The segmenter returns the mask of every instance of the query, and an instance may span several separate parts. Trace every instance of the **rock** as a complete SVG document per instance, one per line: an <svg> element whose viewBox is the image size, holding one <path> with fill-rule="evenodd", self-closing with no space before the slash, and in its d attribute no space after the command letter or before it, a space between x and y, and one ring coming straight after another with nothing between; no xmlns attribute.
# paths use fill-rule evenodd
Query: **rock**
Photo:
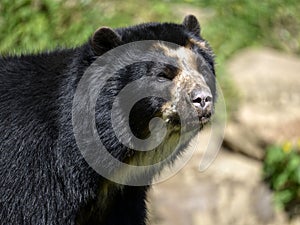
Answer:
<svg viewBox="0 0 300 225"><path fill-rule="evenodd" d="M272 199L273 197L271 192L266 186L262 184L253 189L252 197L253 195L253 197L251 201L252 207L253 212L258 220L265 224L272 220L273 217L274 219L274 211L272 207Z"/></svg>
<svg viewBox="0 0 300 225"><path fill-rule="evenodd" d="M151 224L170 225L213 225L217 224L224 225L253 225L251 224L262 225L266 224L275 225L279 225L288 224L283 214L275 212L271 200L271 194L262 181L262 165L259 161L251 159L245 156L222 150L219 154L217 158L205 172L200 173L198 170L203 151L197 151L185 167L173 177L168 180L153 186L150 197L150 205L152 209L152 217Z"/></svg>
<svg viewBox="0 0 300 225"><path fill-rule="evenodd" d="M265 148L267 144L254 132L244 127L243 124L231 122L227 125L223 142L223 147L224 147L231 150L235 152L238 152L254 159L259 160L263 160L265 151Z"/></svg>
<svg viewBox="0 0 300 225"><path fill-rule="evenodd" d="M282 142L288 140L296 141L300 136L300 81L299 77L300 65L300 58L290 55L278 52L271 49L247 49L235 55L228 63L228 70L231 75L234 82L239 89L243 97L243 103L240 107L237 116L238 121L240 122L250 130L260 135L268 142Z"/></svg>

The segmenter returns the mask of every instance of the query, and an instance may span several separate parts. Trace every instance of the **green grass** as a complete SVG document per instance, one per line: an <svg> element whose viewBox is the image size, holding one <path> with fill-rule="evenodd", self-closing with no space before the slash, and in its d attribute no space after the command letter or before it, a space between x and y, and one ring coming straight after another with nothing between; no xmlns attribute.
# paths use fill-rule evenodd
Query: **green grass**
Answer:
<svg viewBox="0 0 300 225"><path fill-rule="evenodd" d="M172 20L172 14L166 4L157 0L153 6L150 1L135 1L131 0L127 1L110 1L106 0L102 1L90 0L71 0L67 1L59 0L0 0L0 51L2 54L9 53L34 52L47 49L52 49L58 46L75 46L81 44L86 41L91 34L100 26L108 26L115 27L126 26L141 22L160 20Z"/></svg>
<svg viewBox="0 0 300 225"><path fill-rule="evenodd" d="M224 61L239 49L255 45L255 46L259 46L263 45L295 53L300 55L300 2L296 0L289 0L285 1L275 0L264 1L252 0L236 0L238 1L217 0L203 1L189 0L188 3L201 7L207 7L212 9L215 11L215 15L211 20L207 29L205 30L207 38L212 42L214 48L218 54L220 62Z"/></svg>
<svg viewBox="0 0 300 225"><path fill-rule="evenodd" d="M66 1L60 0L0 0L0 53L14 51L18 53L25 51L34 51L54 48L59 45L72 46L83 43L97 27L105 25L115 27L131 25L137 23L151 21L173 21L178 22L182 20L173 9L173 5L189 4L193 7L209 8L215 12L215 16L205 26L203 35L210 41L218 57L218 63L223 64L225 60L238 50L244 47L265 45L283 50L300 54L300 3L296 0L282 1L278 0L262 1L254 0L232 1L222 0L200 1L194 0L178 1L162 1L154 0L150 1L142 0L112 1L104 0L100 1L94 0L70 0Z"/></svg>
<svg viewBox="0 0 300 225"><path fill-rule="evenodd" d="M266 158L264 162L264 168L263 172L265 180L269 185L274 192L274 201L277 206L278 207L287 211L290 216L292 217L300 214L300 151L300 145L293 147L291 143L287 142L282 146L272 146L267 149L266 154Z"/></svg>

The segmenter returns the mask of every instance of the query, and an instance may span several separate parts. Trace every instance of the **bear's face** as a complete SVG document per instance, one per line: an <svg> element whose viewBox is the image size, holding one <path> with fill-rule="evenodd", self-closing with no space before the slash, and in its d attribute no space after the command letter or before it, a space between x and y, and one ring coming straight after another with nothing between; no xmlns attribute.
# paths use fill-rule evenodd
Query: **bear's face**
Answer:
<svg viewBox="0 0 300 225"><path fill-rule="evenodd" d="M182 126L188 125L188 130L197 126L200 128L208 122L213 112L213 107L215 100L215 77L203 57L192 50L185 47L170 48L162 43L158 43L155 47L169 61L175 62L171 64L155 62L143 62L128 66L122 73L120 77L126 76L127 82L147 77L145 84L132 86L132 94L147 92L150 97L144 98L137 102L131 110L129 122L132 132L139 138L145 139L150 135L149 124L150 120L156 117L162 118L167 126L170 130L179 132ZM125 109L128 100L124 99L120 99L120 107ZM196 113L197 118L193 118L188 114ZM188 121L183 121L183 116ZM167 97L163 99L162 95Z"/></svg>
<svg viewBox="0 0 300 225"><path fill-rule="evenodd" d="M186 47L179 47L176 49L167 48L163 44L159 44L157 47L162 49L165 56L170 58L177 63L176 69L171 69L166 66L163 69L164 72L156 74L158 78L162 77L161 82L169 82L170 86L169 90L171 99L163 104L161 108L162 117L166 123L169 123L176 128L178 124L178 111L180 110L184 113L189 113L192 109L196 110L199 121L193 121L198 122L202 125L208 122L213 112L213 104L215 100L215 76L211 71L205 60L201 55L197 53L197 46L190 45L188 50ZM185 106L185 110L181 108Z"/></svg>
<svg viewBox="0 0 300 225"><path fill-rule="evenodd" d="M210 119L214 109L214 104L216 100L216 92L214 66L213 54L207 42L200 37L200 27L198 22L194 16L187 16L182 24L144 24L133 27L113 30L109 28L101 28L96 31L91 41L91 43L96 55L101 55L107 51L118 46L135 41L152 40L160 40L153 47L158 51L169 61L175 62L172 64L154 61L145 61L134 63L120 70L115 78L112 78L110 85L113 86L116 93L111 96L113 100L125 86L134 81L143 78L147 78L146 89L144 85L134 85L129 95L135 96L138 93L146 92L152 90L163 93L169 97L165 98L155 95L149 95L136 102L130 110L128 121L130 129L134 136L142 140L154 135L154 139L159 139L160 133L153 132L155 129L151 131L150 123L153 118L157 117L162 119L167 129L163 142L153 149L153 151L134 151L128 152L122 157L120 157L122 161L136 165L150 165L159 162L173 153L178 153L196 133L192 130L196 131L202 128ZM131 139L130 135L126 136L129 132L122 123L127 118L118 118L117 129L124 135L124 139ZM129 98L123 98L118 96L117 100L120 117L122 117L122 112L127 107ZM168 46L167 41L176 44L176 46ZM99 127L104 127L108 127L104 124L100 124ZM182 136L184 141L178 145ZM186 129L186 134L182 133L182 129ZM197 116L196 121L192 114ZM107 99L99 99L104 102ZM184 122L182 116L187 119ZM115 143L115 139L111 139L111 141ZM131 171L127 174L135 173Z"/></svg>

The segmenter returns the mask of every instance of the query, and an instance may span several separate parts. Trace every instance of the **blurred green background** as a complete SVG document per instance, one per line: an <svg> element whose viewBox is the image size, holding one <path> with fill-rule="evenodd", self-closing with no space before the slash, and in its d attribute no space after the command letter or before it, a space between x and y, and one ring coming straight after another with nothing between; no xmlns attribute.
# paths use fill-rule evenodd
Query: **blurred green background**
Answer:
<svg viewBox="0 0 300 225"><path fill-rule="evenodd" d="M13 52L17 53L26 52L31 52L54 48L58 46L65 46L69 47L78 45L87 40L94 30L103 25L113 27L126 26L141 22L156 21L166 21L179 22L183 19L178 10L182 4L197 8L201 7L210 16L203 26L203 36L209 40L216 53L218 62L222 62L238 49L253 45L266 45L283 50L300 54L300 5L298 0L288 0L284 1L276 0L265 1L251 0L228 1L224 0L198 1L194 0L178 1L159 1L131 0L123 1L119 0L111 1L105 0L99 1L91 0L0 0L0 52L4 53Z"/></svg>

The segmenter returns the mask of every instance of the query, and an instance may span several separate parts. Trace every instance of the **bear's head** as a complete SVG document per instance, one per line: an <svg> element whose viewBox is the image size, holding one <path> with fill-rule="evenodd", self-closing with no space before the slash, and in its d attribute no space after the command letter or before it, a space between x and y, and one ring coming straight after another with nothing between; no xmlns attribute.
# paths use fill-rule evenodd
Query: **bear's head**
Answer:
<svg viewBox="0 0 300 225"><path fill-rule="evenodd" d="M96 109L96 125L101 140L112 156L123 162L139 166L152 165L170 156L169 162L174 160L180 151L186 146L189 141L210 119L213 113L216 96L214 61L213 53L209 45L200 35L200 24L194 16L190 15L185 17L183 23L179 24L167 23L147 23L125 28L112 29L107 27L101 27L94 34L90 41L94 54L100 57L113 50L130 43L153 40L157 42L151 46L164 60L143 60L125 66L114 74L106 83L100 92L100 96L97 100ZM152 140L163 138L160 144L147 151L142 151L135 145L129 145L134 138L140 140L146 140L153 136ZM158 127L162 128L161 120L166 132L160 133L153 118L160 118ZM133 83L127 91L126 97L120 94L125 87ZM140 96L128 111L129 101ZM142 83L133 82L145 79ZM115 108L118 113L111 114ZM125 148L124 141L128 142ZM156 95L152 93L164 93ZM145 92L150 94L144 96Z"/></svg>

